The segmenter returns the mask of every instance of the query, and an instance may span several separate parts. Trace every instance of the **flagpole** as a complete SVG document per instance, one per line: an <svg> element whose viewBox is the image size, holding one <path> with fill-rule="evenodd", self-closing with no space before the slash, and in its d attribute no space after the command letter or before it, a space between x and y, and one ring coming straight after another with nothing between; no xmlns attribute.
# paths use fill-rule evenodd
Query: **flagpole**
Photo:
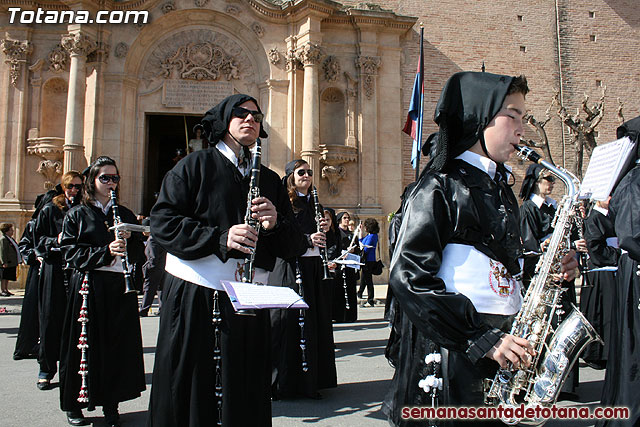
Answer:
<svg viewBox="0 0 640 427"><path fill-rule="evenodd" d="M423 23L420 23L420 37L419 72L422 80L421 84L420 99L420 103L418 121L418 125L416 137L418 142L418 147L416 162L416 175L415 180L417 181L419 177L420 173L420 161L422 146L422 138L423 116L424 85L424 71L423 48L423 40L424 28Z"/></svg>

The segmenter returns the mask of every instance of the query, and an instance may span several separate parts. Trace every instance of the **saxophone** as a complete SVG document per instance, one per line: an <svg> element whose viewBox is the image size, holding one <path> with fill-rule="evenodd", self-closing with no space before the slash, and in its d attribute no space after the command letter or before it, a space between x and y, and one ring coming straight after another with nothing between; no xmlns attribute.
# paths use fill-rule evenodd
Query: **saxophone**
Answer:
<svg viewBox="0 0 640 427"><path fill-rule="evenodd" d="M510 365L497 371L486 397L487 404L500 404L504 408L510 407L514 409L524 404L525 408L550 407L556 402L562 386L573 365L586 345L594 341L602 342L594 328L575 307L554 332L552 324L562 294L561 283L557 278L561 270L561 260L568 252L570 231L577 212L579 181L573 174L546 161L531 149L526 147L517 147L516 151L520 157L542 165L564 182L566 188L566 192L556 212L553 231L550 242L536 266L535 273L524 299L522 307L515 319L510 333L515 336L526 338L532 345L536 353L529 368L519 369ZM512 418L502 417L504 424L514 425L520 423L532 425L543 425L547 419L541 418Z"/></svg>

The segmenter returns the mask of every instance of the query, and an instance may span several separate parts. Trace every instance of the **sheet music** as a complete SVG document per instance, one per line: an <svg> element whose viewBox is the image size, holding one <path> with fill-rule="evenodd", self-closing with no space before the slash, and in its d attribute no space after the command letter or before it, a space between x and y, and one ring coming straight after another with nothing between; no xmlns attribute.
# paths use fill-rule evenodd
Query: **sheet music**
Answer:
<svg viewBox="0 0 640 427"><path fill-rule="evenodd" d="M235 310L248 309L280 308L307 309L308 305L304 301L293 289L286 287L282 287L262 285L258 285L250 283L234 282L224 280L220 282L228 295Z"/></svg>
<svg viewBox="0 0 640 427"><path fill-rule="evenodd" d="M630 154L634 152L635 144L627 136L618 140L605 144L599 146L594 149L585 175L580 190L579 199L605 200L610 194L620 175L626 167L630 158Z"/></svg>

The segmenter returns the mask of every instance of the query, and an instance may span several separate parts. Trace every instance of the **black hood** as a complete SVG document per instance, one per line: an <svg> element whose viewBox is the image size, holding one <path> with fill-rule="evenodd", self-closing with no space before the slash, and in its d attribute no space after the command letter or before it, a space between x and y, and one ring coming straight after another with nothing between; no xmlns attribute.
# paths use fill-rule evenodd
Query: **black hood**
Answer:
<svg viewBox="0 0 640 427"><path fill-rule="evenodd" d="M536 164L531 164L528 168L524 177L519 195L522 200L528 200L531 196L535 189L536 182L538 181L541 172L545 169L542 165Z"/></svg>
<svg viewBox="0 0 640 427"><path fill-rule="evenodd" d="M211 109L207 111L201 121L203 132L210 142L216 142L222 139L227 132L232 116L233 108L247 101L253 101L256 105L259 112L262 112L256 100L251 96L243 94L237 94L227 97ZM260 128L259 137L267 139L268 135L264 130L263 123L260 123Z"/></svg>
<svg viewBox="0 0 640 427"><path fill-rule="evenodd" d="M430 152L431 158L428 168L441 171L449 161L470 148L478 141L483 141L483 131L500 110L514 77L480 72L459 72L450 77L443 89L434 114L434 121L439 127L438 135L431 138Z"/></svg>

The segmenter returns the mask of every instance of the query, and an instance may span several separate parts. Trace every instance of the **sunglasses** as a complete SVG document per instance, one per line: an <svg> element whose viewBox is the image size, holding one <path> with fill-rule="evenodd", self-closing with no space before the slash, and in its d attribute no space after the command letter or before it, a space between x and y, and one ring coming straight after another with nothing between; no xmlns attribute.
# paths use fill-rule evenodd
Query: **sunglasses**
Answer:
<svg viewBox="0 0 640 427"><path fill-rule="evenodd" d="M312 169L300 169L297 172L296 171L297 175L301 177L305 175L306 174L310 177L314 176L313 175L313 173Z"/></svg>
<svg viewBox="0 0 640 427"><path fill-rule="evenodd" d="M256 123L260 123L263 121L264 115L258 111L249 110L242 107L235 107L232 111L232 115L241 119L245 119L250 113Z"/></svg>
<svg viewBox="0 0 640 427"><path fill-rule="evenodd" d="M70 190L74 188L78 190L78 191L82 190L83 184L67 184L66 187L66 189Z"/></svg>
<svg viewBox="0 0 640 427"><path fill-rule="evenodd" d="M98 177L98 179L101 183L106 184L110 182L110 181L116 184L120 181L120 176L118 175L111 175L103 174Z"/></svg>

